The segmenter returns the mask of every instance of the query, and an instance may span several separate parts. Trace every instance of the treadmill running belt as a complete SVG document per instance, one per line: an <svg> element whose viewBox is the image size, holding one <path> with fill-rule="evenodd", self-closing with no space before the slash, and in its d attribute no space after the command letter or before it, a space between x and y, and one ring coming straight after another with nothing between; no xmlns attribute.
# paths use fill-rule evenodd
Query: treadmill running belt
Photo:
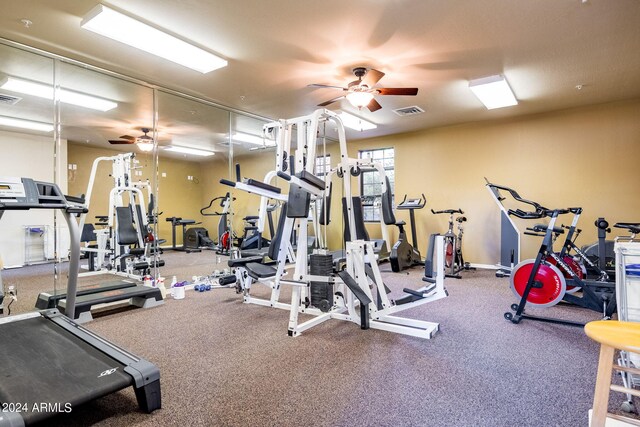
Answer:
<svg viewBox="0 0 640 427"><path fill-rule="evenodd" d="M0 402L24 405L21 414L27 425L51 416L51 412L65 411L65 404L70 403L72 411L75 406L130 386L133 379L123 371L124 366L43 317L39 317L0 325L0 334L2 341L0 348ZM41 404L49 404L54 407L57 402L59 407L49 408L50 412L33 411L34 405L39 409Z"/></svg>

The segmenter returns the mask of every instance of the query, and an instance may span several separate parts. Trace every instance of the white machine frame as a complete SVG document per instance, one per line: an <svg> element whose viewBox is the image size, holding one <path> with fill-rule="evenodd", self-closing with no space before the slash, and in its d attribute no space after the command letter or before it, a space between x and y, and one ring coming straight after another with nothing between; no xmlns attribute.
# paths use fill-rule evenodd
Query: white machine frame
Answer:
<svg viewBox="0 0 640 427"><path fill-rule="evenodd" d="M290 336L297 336L314 326L330 319L346 320L357 323L363 321L358 311L360 303L349 287L340 278L310 275L308 268L307 231L310 220L309 216L303 218L285 218L277 258L276 274L272 278L255 280L249 276L243 267L236 268L236 275L244 292L244 302L290 310L288 330ZM446 297L447 293L444 287L444 249L442 237L436 239L436 274L435 283L431 283L411 293L420 296L415 301L400 305L389 299L378 266L372 242L354 239L356 231L353 215L347 215L352 239L347 244L347 271L360 289L371 301L367 314L369 327L412 336L430 339L439 329L438 323L394 316L398 312ZM342 160L333 172L342 177L348 211L353 212L350 172L352 168L371 167L371 163L362 159L348 158L345 131L340 118L330 110L318 109L311 115L276 122L265 125L265 133L273 135L276 141L276 171L265 176L265 182L277 175L288 180L290 189L296 187L312 195L311 203L327 194L331 181L332 174L325 175L325 189L320 189L295 176L282 171L282 152L287 152L291 145L292 128L296 125L298 146L294 157L295 171L314 174L316 142L319 123L331 120L337 125ZM345 298L335 297L329 312L323 312L316 308L304 306L311 281L332 282ZM269 199L288 201L288 195L278 193L237 181L235 188L262 196L261 203ZM270 300L252 298L249 292L254 281L272 288ZM291 304L279 302L281 285L292 286ZM287 259L296 262L290 278L283 279ZM296 251L295 255L289 241L295 226L298 230ZM299 313L312 314L313 318L300 324ZM366 266L371 268L374 277L367 277ZM380 164L382 185L385 186L384 171ZM375 303L372 287L376 289L376 298L380 301L379 305Z"/></svg>

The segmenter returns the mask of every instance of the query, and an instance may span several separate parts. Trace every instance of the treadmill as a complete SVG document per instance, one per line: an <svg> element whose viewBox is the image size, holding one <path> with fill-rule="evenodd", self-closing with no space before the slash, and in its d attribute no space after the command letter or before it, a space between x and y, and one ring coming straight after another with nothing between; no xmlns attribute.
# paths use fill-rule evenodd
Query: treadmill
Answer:
<svg viewBox="0 0 640 427"><path fill-rule="evenodd" d="M0 351L0 404L3 410L0 414L0 427L30 425L61 413L72 412L76 406L132 386L141 409L149 413L161 407L160 373L156 366L118 347L61 314L56 308L41 311L0 318L0 335L2 339ZM27 178L11 178L1 177L0 182L0 219L6 210L59 209L68 225L70 236L70 254L67 290L67 308L75 308L80 251L80 233L73 215L83 212L85 208L68 202L56 184L37 181Z"/></svg>

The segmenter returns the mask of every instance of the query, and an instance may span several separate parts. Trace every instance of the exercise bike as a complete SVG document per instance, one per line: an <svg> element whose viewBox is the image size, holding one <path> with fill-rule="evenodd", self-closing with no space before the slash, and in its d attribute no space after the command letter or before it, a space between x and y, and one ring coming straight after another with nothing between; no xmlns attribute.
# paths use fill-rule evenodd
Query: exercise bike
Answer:
<svg viewBox="0 0 640 427"><path fill-rule="evenodd" d="M225 196L217 197L211 200L208 205L200 210L201 216L219 216L217 231L218 239L217 243L211 242L208 236L208 232L206 235L207 240L205 240L206 246L208 246L215 250L218 255L228 255L231 245L233 237L232 232L229 227L227 219L230 207L231 199L230 193L228 191ZM216 211L212 212L208 211L218 199L220 201L218 206L222 208L221 212Z"/></svg>
<svg viewBox="0 0 640 427"><path fill-rule="evenodd" d="M413 245L408 242L407 235L404 227L407 223L404 221L399 221L395 223L399 230L399 235L398 240L393 246L390 254L389 259L393 272L399 272L403 270L423 263L421 255L419 251L416 233L415 218L414 210L424 208L427 202L423 193L420 198L408 199L406 194L403 200L395 209L410 211L410 224L411 228Z"/></svg>
<svg viewBox="0 0 640 427"><path fill-rule="evenodd" d="M609 319L616 309L615 283L602 281L588 280L580 277L580 273L574 264L567 263L560 253L553 252L553 242L555 234L559 235L564 233L564 228L555 226L559 215L572 213L578 216L582 208L573 208L548 210L539 206L535 212L525 212L518 209L514 210L509 210L509 214L524 219L538 219L549 217L549 224L532 227L535 231L544 232L542 244L535 259L522 261L514 269L510 277L511 288L521 302L511 305L512 312L508 312L504 314L505 319L517 324L524 318L528 319L575 326L584 326L584 323L568 320L530 315L525 313L525 308L527 304L539 307L550 307L562 301L602 313L604 319ZM572 294L572 289L567 290L567 285L580 288L581 296Z"/></svg>
<svg viewBox="0 0 640 427"><path fill-rule="evenodd" d="M448 229L444 235L445 267L448 271L446 277L461 279L460 271L473 269L468 262L465 262L462 252L463 223L467 221L466 217L462 216L465 213L460 209L451 209L438 211L430 210L434 214L449 214ZM457 222L458 235L454 231L454 222ZM454 214L460 215L454 220Z"/></svg>

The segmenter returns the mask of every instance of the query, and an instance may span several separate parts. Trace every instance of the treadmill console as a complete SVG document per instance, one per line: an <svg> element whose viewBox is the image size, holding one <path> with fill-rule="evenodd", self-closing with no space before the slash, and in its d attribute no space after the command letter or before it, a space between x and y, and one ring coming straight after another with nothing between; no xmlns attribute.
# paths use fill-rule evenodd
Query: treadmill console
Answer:
<svg viewBox="0 0 640 427"><path fill-rule="evenodd" d="M0 177L0 210L21 210L37 208L43 209L60 208L64 208L68 206L68 202L56 184L37 181L29 178L9 177Z"/></svg>

